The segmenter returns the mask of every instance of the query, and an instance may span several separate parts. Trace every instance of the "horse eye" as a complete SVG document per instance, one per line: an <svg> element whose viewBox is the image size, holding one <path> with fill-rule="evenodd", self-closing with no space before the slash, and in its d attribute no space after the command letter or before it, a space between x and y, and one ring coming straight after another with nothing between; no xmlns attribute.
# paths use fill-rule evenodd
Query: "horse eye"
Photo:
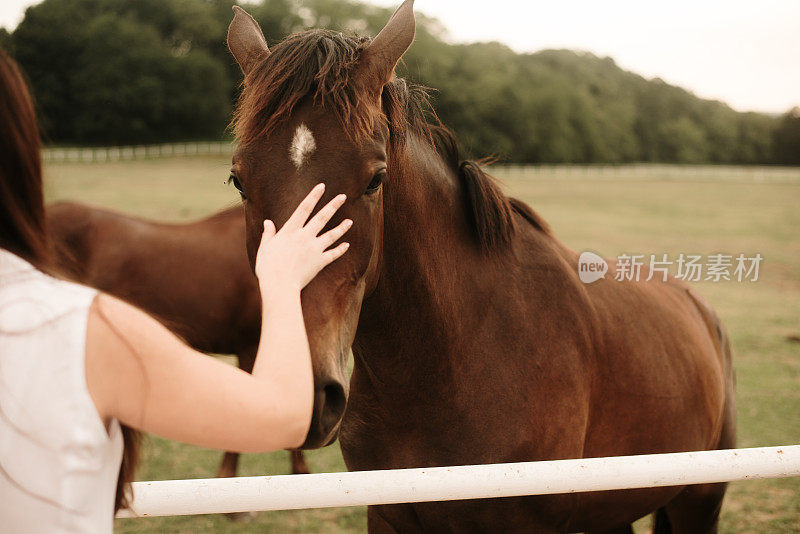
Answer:
<svg viewBox="0 0 800 534"><path fill-rule="evenodd" d="M365 192L367 194L371 194L377 191L380 187L384 180L386 176L386 170L381 170L373 176L372 180L368 185Z"/></svg>
<svg viewBox="0 0 800 534"><path fill-rule="evenodd" d="M227 182L229 184L233 184L233 185L241 195L242 199L245 199L246 197L244 193L243 188L240 182L237 177L233 174L231 174Z"/></svg>

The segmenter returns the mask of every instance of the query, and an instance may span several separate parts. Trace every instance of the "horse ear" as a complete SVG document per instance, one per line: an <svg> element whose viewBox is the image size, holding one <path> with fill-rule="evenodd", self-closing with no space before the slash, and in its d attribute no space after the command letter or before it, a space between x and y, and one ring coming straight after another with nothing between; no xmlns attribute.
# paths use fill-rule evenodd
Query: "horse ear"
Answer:
<svg viewBox="0 0 800 534"><path fill-rule="evenodd" d="M227 37L227 46L245 75L249 72L255 61L261 55L270 53L266 41L258 23L241 7L233 5L234 17L229 27Z"/></svg>
<svg viewBox="0 0 800 534"><path fill-rule="evenodd" d="M395 68L400 59L413 42L415 35L415 18L413 10L414 0L405 0L392 16L386 25L362 53L359 65L359 74L365 78L368 86L379 94L385 84L393 79Z"/></svg>

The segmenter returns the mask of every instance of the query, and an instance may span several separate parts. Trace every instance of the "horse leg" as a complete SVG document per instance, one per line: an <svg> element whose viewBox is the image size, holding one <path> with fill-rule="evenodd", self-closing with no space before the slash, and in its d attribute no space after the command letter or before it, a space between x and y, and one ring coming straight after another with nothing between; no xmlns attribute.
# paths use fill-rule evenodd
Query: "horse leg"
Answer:
<svg viewBox="0 0 800 534"><path fill-rule="evenodd" d="M715 483L688 486L664 507L656 511L653 530L653 534L715 534L717 530L720 511L727 487L727 483ZM735 419L734 424L723 429L723 436L717 449L724 449L735 448Z"/></svg>
<svg viewBox="0 0 800 534"><path fill-rule="evenodd" d="M237 470L239 457L239 453L229 452L225 452L217 473L217 478L222 478L235 477Z"/></svg>
<svg viewBox="0 0 800 534"><path fill-rule="evenodd" d="M713 534L717 532L719 516L723 500L727 487L727 483L716 483L689 486L679 494L663 508L656 513L653 534ZM736 447L736 427L735 402L731 383L729 388L723 413L724 420L721 435L716 449L732 449ZM726 351L730 350L726 344Z"/></svg>
<svg viewBox="0 0 800 534"><path fill-rule="evenodd" d="M237 473L239 454L232 452L225 452L223 459L218 470L217 477L235 477ZM248 373L252 373L256 355L257 346L243 351L238 354L238 367Z"/></svg>
<svg viewBox="0 0 800 534"><path fill-rule="evenodd" d="M367 512L367 532L370 534L398 534L398 532L388 521L387 522L374 506L369 506Z"/></svg>
<svg viewBox="0 0 800 534"><path fill-rule="evenodd" d="M295 474L309 474L310 471L305 458L302 450L291 450L290 453L291 457L292 473Z"/></svg>
<svg viewBox="0 0 800 534"><path fill-rule="evenodd" d="M292 450L290 453L291 470L292 474L309 474L310 470L305 459L303 451L299 450ZM257 347L242 352L238 356L239 368L251 374L254 364L257 350ZM230 456L237 456L233 461L233 468L228 475L221 474L217 476L235 476L236 468L236 461L238 460L238 455L227 452L223 461L223 467Z"/></svg>
<svg viewBox="0 0 800 534"><path fill-rule="evenodd" d="M235 477L237 472L238 462L240 456L239 453L229 452L225 452L216 477L222 478L229 477ZM235 513L224 514L230 520L238 522L245 522L249 521L256 516L256 512L239 512Z"/></svg>
<svg viewBox="0 0 800 534"><path fill-rule="evenodd" d="M727 487L727 483L715 483L688 486L664 507L657 512L654 524L654 534L716 534L717 530L720 511ZM722 437L717 448L722 449L735 448L735 419L730 415L723 427ZM730 408L726 407L726 411L733 412L732 402Z"/></svg>
<svg viewBox="0 0 800 534"><path fill-rule="evenodd" d="M688 486L665 506L656 512L653 530L653 534L715 534L717 530L720 511L727 487L727 483L715 483ZM726 421L723 426L722 436L716 449L730 449L735 448L735 420L733 404L731 400L726 407Z"/></svg>
<svg viewBox="0 0 800 534"><path fill-rule="evenodd" d="M652 534L671 534L672 530L668 515L667 516L666 508L662 507L657 510L653 516L653 525Z"/></svg>
<svg viewBox="0 0 800 534"><path fill-rule="evenodd" d="M225 452L222 461L218 470L217 477L223 478L226 477L235 477L237 473L238 463L240 455L234 452ZM257 347L255 347L238 353L238 367L247 373L252 373L256 355ZM238 513L224 514L230 519L236 521L248 521L256 515L254 512L242 512Z"/></svg>
<svg viewBox="0 0 800 534"><path fill-rule="evenodd" d="M689 486L665 506L663 515L656 514L656 520L654 524L654 533L685 534L716 534L718 525L719 514L726 489L727 483L715 483Z"/></svg>
<svg viewBox="0 0 800 534"><path fill-rule="evenodd" d="M232 477L236 476L239 457L239 453L229 452L225 452L220 466L217 475L218 478ZM238 512L225 514L228 519L238 522L245 522L250 520L256 516L256 512Z"/></svg>

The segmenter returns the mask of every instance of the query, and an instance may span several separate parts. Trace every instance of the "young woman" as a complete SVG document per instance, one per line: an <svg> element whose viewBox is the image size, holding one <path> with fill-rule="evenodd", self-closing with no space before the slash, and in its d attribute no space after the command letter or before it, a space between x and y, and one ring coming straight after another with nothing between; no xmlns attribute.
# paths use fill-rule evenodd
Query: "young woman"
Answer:
<svg viewBox="0 0 800 534"><path fill-rule="evenodd" d="M0 49L0 530L7 532L111 532L114 510L126 503L122 489L132 476L136 442L132 428L200 446L245 452L269 451L301 446L310 424L313 400L313 381L309 350L300 303L300 290L323 268L346 252L347 242L331 248L353 224L348 220L322 235L318 235L345 200L340 194L308 220L324 190L322 183L312 190L279 232L271 222L266 220L255 269L261 284L263 311L261 340L252 376L191 349L148 315L112 297L50 276L43 204L38 132L30 96L15 63Z"/></svg>

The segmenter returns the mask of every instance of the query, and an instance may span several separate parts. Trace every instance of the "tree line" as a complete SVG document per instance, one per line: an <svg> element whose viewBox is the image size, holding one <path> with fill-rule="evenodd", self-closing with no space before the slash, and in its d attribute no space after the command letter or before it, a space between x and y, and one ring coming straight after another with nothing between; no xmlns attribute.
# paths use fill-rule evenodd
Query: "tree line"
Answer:
<svg viewBox="0 0 800 534"><path fill-rule="evenodd" d="M779 118L759 113L738 113L722 102L699 99L691 93L657 79L649 80L620 68L612 59L568 50L549 50L521 55L499 43L448 44L441 22L420 15L416 42L405 56L400 74L434 89L432 102L441 121L454 129L471 156L495 155L502 161L525 163L605 163L650 162L749 164L800 164L800 109L794 108ZM240 74L224 45L233 0L47 0L26 10L25 17L12 34L0 28L0 45L16 58L28 77L37 103L44 139L54 144L109 145L224 138L232 104L239 90ZM245 6L260 24L270 44L306 27L322 27L375 36L391 14L391 10L348 0L263 0Z"/></svg>

